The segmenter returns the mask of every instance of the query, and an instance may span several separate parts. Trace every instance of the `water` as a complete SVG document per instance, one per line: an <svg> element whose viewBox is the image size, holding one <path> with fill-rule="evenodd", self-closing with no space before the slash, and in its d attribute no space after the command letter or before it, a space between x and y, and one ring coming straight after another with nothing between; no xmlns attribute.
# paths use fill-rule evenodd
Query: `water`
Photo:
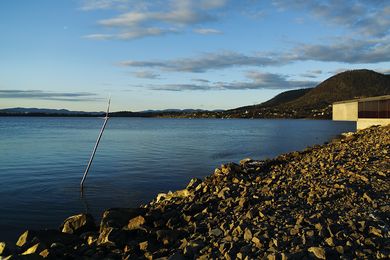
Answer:
<svg viewBox="0 0 390 260"><path fill-rule="evenodd" d="M257 159L270 158L282 153L299 150L311 145L324 143L342 132L355 131L355 123L344 122L301 120L225 120L203 119L196 120L174 119L116 118L110 119L87 179L84 198L80 197L79 183L101 126L104 121L100 118L47 118L25 117L0 117L0 241L14 242L18 235L26 229L57 228L66 217L82 212L89 212L99 219L103 210L112 207L135 207L152 199L159 193L183 188L193 176L201 178L210 174L219 164L230 161L238 161L246 157Z"/></svg>

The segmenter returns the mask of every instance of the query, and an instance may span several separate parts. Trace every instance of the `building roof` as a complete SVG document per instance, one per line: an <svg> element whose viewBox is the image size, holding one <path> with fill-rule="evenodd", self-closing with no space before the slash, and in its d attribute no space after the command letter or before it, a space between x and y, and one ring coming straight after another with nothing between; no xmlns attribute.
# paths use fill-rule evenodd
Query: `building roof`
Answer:
<svg viewBox="0 0 390 260"><path fill-rule="evenodd" d="M347 100L335 102L333 104L350 103L355 102L370 101L381 100L385 100L390 99L390 95L384 95L382 96L371 97L363 98L358 98L350 100Z"/></svg>

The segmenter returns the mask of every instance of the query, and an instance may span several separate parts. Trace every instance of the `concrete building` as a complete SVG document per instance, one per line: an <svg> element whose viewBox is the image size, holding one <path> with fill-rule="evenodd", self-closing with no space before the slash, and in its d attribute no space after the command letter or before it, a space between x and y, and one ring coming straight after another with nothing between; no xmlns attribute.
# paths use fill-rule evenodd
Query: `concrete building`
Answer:
<svg viewBox="0 0 390 260"><path fill-rule="evenodd" d="M342 101L333 103L332 110L333 120L346 121L357 121L357 129L363 129L375 125L385 125L390 124L390 95L384 95L386 96L381 96L351 100Z"/></svg>

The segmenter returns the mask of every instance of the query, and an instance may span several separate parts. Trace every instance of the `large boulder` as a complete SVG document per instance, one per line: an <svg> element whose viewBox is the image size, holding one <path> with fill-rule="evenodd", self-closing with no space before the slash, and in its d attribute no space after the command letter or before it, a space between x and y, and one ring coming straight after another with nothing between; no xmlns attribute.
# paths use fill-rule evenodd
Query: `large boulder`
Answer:
<svg viewBox="0 0 390 260"><path fill-rule="evenodd" d="M82 213L82 214L75 215L67 218L62 224L59 229L64 233L79 235L86 232L94 231L97 229L93 218L90 214L86 214Z"/></svg>
<svg viewBox="0 0 390 260"><path fill-rule="evenodd" d="M102 219L100 225L100 233L105 229L110 228L108 227L115 228L120 228L120 229L128 225L130 220L134 218L139 216L143 216L146 212L146 210L141 208L113 208L106 210L103 214Z"/></svg>
<svg viewBox="0 0 390 260"><path fill-rule="evenodd" d="M104 246L123 247L123 246L136 239L137 235L136 231L130 231L117 228L108 227L103 229L100 233L96 243L98 245Z"/></svg>

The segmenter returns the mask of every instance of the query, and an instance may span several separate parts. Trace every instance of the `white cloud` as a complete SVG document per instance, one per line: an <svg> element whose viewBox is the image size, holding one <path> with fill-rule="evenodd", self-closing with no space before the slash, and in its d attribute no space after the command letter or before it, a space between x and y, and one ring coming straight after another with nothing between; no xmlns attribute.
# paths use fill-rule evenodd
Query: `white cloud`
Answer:
<svg viewBox="0 0 390 260"><path fill-rule="evenodd" d="M85 2L81 9L86 10L106 9L127 6L127 10L115 16L97 21L98 24L105 27L111 28L112 32L108 34L95 33L85 36L85 38L94 39L133 39L148 36L155 36L173 32L172 28L180 27L180 30L176 29L177 32L183 32L185 28L190 28L195 25L199 25L204 23L219 20L214 11L224 6L228 2L224 0L205 0L201 1L189 0L150 1L113 0L91 0ZM197 33L209 34L214 33L221 33L214 29L197 29ZM144 33L145 29L148 32Z"/></svg>
<svg viewBox="0 0 390 260"><path fill-rule="evenodd" d="M124 61L120 63L122 66L135 67L141 67L156 68L169 71L201 72L204 72L209 70L222 69L239 66L265 66L286 64L288 62L281 57L273 58L273 54L267 53L260 53L252 55L248 55L236 52L224 51L225 52L210 53L206 53L194 58L186 58L163 61Z"/></svg>
<svg viewBox="0 0 390 260"><path fill-rule="evenodd" d="M100 100L95 93L85 92L54 92L39 90L0 90L0 98L5 98L10 99L15 98L32 99L47 100L70 101L74 102L83 101L93 101Z"/></svg>

